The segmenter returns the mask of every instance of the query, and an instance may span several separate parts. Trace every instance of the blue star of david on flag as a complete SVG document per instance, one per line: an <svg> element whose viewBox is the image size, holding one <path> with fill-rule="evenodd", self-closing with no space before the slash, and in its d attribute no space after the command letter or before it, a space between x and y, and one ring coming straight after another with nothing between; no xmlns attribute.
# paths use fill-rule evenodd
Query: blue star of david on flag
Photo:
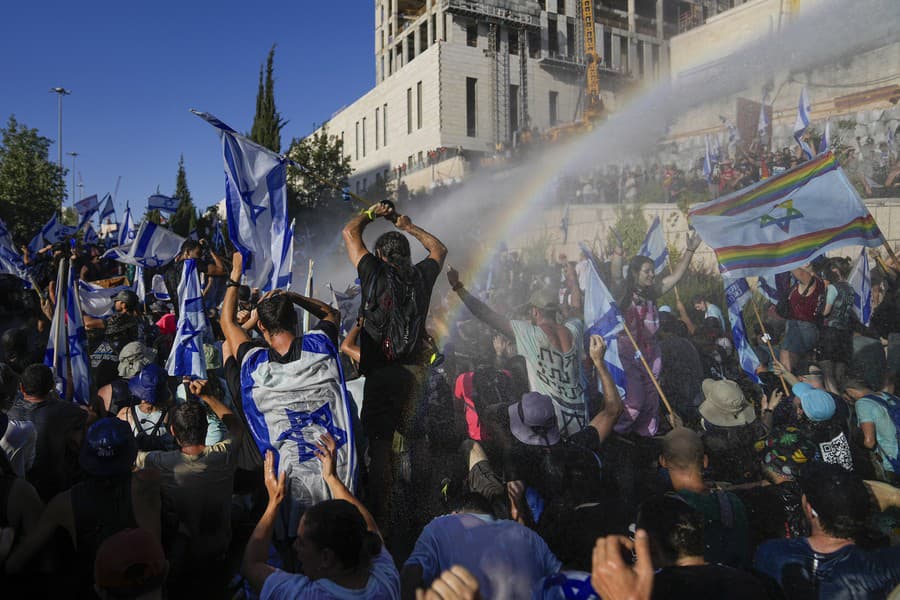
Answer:
<svg viewBox="0 0 900 600"><path fill-rule="evenodd" d="M276 441L289 441L296 442L298 446L299 462L305 462L314 458L317 447L305 437L304 432L307 428L319 426L332 436L336 443L336 449L342 447L347 441L347 432L336 425L330 406L326 403L313 412L285 410L286 415L290 423L290 428L280 434Z"/></svg>
<svg viewBox="0 0 900 600"><path fill-rule="evenodd" d="M192 258L184 261L181 281L178 288L178 297L180 301L180 307L175 340L166 364L167 373L172 376L188 376L201 379L207 378L207 369L205 355L202 349L202 334L206 331L208 324L205 313L197 307L203 305L196 264Z"/></svg>

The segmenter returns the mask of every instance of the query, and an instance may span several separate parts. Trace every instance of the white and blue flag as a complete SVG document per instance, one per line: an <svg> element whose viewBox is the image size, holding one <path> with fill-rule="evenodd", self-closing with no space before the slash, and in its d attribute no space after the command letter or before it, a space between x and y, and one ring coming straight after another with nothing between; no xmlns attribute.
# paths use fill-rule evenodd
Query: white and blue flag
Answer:
<svg viewBox="0 0 900 600"><path fill-rule="evenodd" d="M727 277L724 281L727 308L732 329L732 340L742 368L753 381L760 383L756 370L760 367L759 360L747 337L746 330L741 311L747 302L751 300L752 293L745 278L731 279Z"/></svg>
<svg viewBox="0 0 900 600"><path fill-rule="evenodd" d="M65 312L66 316L66 338L68 347L69 371L72 380L73 400L80 405L87 406L91 401L90 388L90 375L86 333L79 301L74 269L70 268L68 275L68 283L66 290ZM58 297L58 303L62 301L62 297Z"/></svg>
<svg viewBox="0 0 900 600"><path fill-rule="evenodd" d="M653 262L654 270L657 275L664 271L669 258L669 255L659 216L656 216L653 221L648 231L640 249L638 255L650 258Z"/></svg>
<svg viewBox="0 0 900 600"><path fill-rule="evenodd" d="M739 142L741 139L740 131L732 121L728 119L724 116L720 115L720 121L725 125L728 135L728 143L730 144Z"/></svg>
<svg viewBox="0 0 900 600"><path fill-rule="evenodd" d="M137 229L133 220L130 207L126 205L126 209L122 225L118 232L118 246L126 246L134 241L137 231Z"/></svg>
<svg viewBox="0 0 900 600"><path fill-rule="evenodd" d="M113 199L111 194L107 193L104 198L105 200L99 214L99 219L101 224L105 221L117 222L116 217Z"/></svg>
<svg viewBox="0 0 900 600"><path fill-rule="evenodd" d="M133 242L109 250L102 256L126 264L139 265L150 268L160 267L169 263L179 254L181 246L185 239L162 226L147 221L142 223Z"/></svg>
<svg viewBox="0 0 900 600"><path fill-rule="evenodd" d="M155 274L151 281L151 292L157 300L164 302L171 302L171 297L165 284L165 280L163 274Z"/></svg>
<svg viewBox="0 0 900 600"><path fill-rule="evenodd" d="M710 142L708 134L705 137L705 154L703 168L704 177L708 183L712 183L712 178L714 166L714 162L710 150Z"/></svg>
<svg viewBox="0 0 900 600"><path fill-rule="evenodd" d="M299 360L285 363L270 361L268 347L254 347L247 352L241 364L240 399L250 432L262 457L269 450L273 451L276 461L276 472L286 472L287 488L282 517L286 534L293 537L304 509L332 497L321 476L321 462L315 458L316 443L325 432L336 440L335 466L337 475L352 493L356 489L357 459L350 405L337 348L333 340L323 330L315 329L302 335L302 350Z"/></svg>
<svg viewBox="0 0 900 600"><path fill-rule="evenodd" d="M563 244L567 243L569 224L569 212L570 204L571 203L567 202L564 208L560 223L560 228L562 232L563 236Z"/></svg>
<svg viewBox="0 0 900 600"><path fill-rule="evenodd" d="M91 245L96 245L100 243L99 237L97 233L94 229L92 224L88 222L85 227L83 234L83 243Z"/></svg>
<svg viewBox="0 0 900 600"><path fill-rule="evenodd" d="M251 141L209 114L195 111L193 112L218 129L221 138L226 178L226 208L230 240L242 254L245 283L252 288L259 288L264 291L278 288L279 279L285 272L282 262L287 259L285 251L289 229L286 199L286 159Z"/></svg>
<svg viewBox="0 0 900 600"><path fill-rule="evenodd" d="M97 284L78 279L77 285L80 301L81 309L84 314L90 317L100 319L113 315L114 305L113 297L120 292L125 290L132 289L128 286L118 286L110 288L103 287Z"/></svg>
<svg viewBox="0 0 900 600"><path fill-rule="evenodd" d="M76 234L76 228L62 224L57 213L54 213L51 217L29 244L29 251L32 255L36 254L39 250L47 244L53 244L61 242Z"/></svg>
<svg viewBox="0 0 900 600"><path fill-rule="evenodd" d="M155 210L172 214L176 212L180 201L176 198L169 197L159 194L155 194L148 197L148 210Z"/></svg>
<svg viewBox="0 0 900 600"><path fill-rule="evenodd" d="M212 225L212 229L213 229L211 242L214 250L218 253L222 253L226 251L226 241L222 229L222 225L219 219L215 218ZM293 235L292 237L292 244L293 242Z"/></svg>
<svg viewBox="0 0 900 600"><path fill-rule="evenodd" d="M4 273L13 275L27 281L27 276L23 259L17 250L10 233L4 221L0 218L0 273Z"/></svg>
<svg viewBox="0 0 900 600"><path fill-rule="evenodd" d="M166 364L166 370L170 376L190 377L194 379L207 379L207 368L203 346L203 335L208 326L203 304L203 299L195 259L188 259L184 261L181 281L178 287L178 295L180 307L175 339Z"/></svg>
<svg viewBox="0 0 900 600"><path fill-rule="evenodd" d="M282 256L280 264L280 271L278 276L277 289L289 289L293 279L294 238L295 224L295 220L292 220L288 233L284 239L284 247L282 251Z"/></svg>
<svg viewBox="0 0 900 600"><path fill-rule="evenodd" d="M766 108L768 97L768 91L765 91L761 102L759 115L758 119L757 130L758 137L761 142L765 141L767 137L769 124L769 120L766 113Z"/></svg>
<svg viewBox="0 0 900 600"><path fill-rule="evenodd" d="M144 268L141 264L135 267L134 277L131 286L142 305L146 305L146 289Z"/></svg>
<svg viewBox="0 0 900 600"><path fill-rule="evenodd" d="M57 390L61 397L65 397L67 388L68 376L68 344L66 326L66 297L65 293L67 260L61 260L59 264L56 282L56 300L43 362L53 371Z"/></svg>
<svg viewBox="0 0 900 600"><path fill-rule="evenodd" d="M854 293L854 312L861 323L868 326L871 318L872 308L872 298L871 275L865 247L861 249L860 255L854 265L848 278L848 282Z"/></svg>
<svg viewBox="0 0 900 600"><path fill-rule="evenodd" d="M312 298L314 293L314 260L309 259L306 285L304 294L308 298ZM303 332L309 331L310 321L310 315L309 311L303 311L302 324Z"/></svg>
<svg viewBox="0 0 900 600"><path fill-rule="evenodd" d="M94 194L75 202L74 206L77 214L83 218L86 215L95 213L99 208L99 201L97 195Z"/></svg>
<svg viewBox="0 0 900 600"><path fill-rule="evenodd" d="M824 131L820 141L819 150L820 154L825 152L831 148L831 139L830 124L830 120L826 120Z"/></svg>
<svg viewBox="0 0 900 600"><path fill-rule="evenodd" d="M758 279L757 291L761 293L770 303L777 305L779 301L781 294L778 289L770 284L765 277L760 276Z"/></svg>
<svg viewBox="0 0 900 600"><path fill-rule="evenodd" d="M604 361L618 389L620 396L624 400L626 393L626 376L619 356L618 341L618 334L623 331L624 321L611 294L601 279L595 263L591 260L589 264L589 270L584 299L585 344L587 344L591 335L600 335L605 340L607 347ZM585 245L579 244L582 250L592 255Z"/></svg>
<svg viewBox="0 0 900 600"><path fill-rule="evenodd" d="M793 132L793 136L801 148L807 160L813 159L813 150L802 138L809 126L810 120L811 106L809 102L806 87L804 86L801 91L800 98L798 104L798 113L795 122Z"/></svg>

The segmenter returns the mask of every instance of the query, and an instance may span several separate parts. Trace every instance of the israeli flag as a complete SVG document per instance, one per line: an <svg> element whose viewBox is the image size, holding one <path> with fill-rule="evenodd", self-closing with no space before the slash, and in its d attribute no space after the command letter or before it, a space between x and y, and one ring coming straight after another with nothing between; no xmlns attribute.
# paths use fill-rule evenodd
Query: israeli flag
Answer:
<svg viewBox="0 0 900 600"><path fill-rule="evenodd" d="M171 297L165 284L164 276L160 274L155 274L151 281L151 292L155 298L163 302L167 302L171 301Z"/></svg>
<svg viewBox="0 0 900 600"><path fill-rule="evenodd" d="M563 243L567 243L568 232L569 224L569 212L570 204L571 203L567 202L564 208L560 223L560 228L563 234Z"/></svg>
<svg viewBox="0 0 900 600"><path fill-rule="evenodd" d="M768 91L765 91L761 103L758 120L757 131L760 142L766 139L768 131L769 121L766 114L766 108L768 97Z"/></svg>
<svg viewBox="0 0 900 600"><path fill-rule="evenodd" d="M285 237L289 235L289 226L286 203L286 159L251 141L209 114L195 111L193 112L218 129L221 138L226 176L226 208L230 239L242 254L245 283L249 286L269 290L277 288L281 277L287 272L282 262L287 259Z"/></svg>
<svg viewBox="0 0 900 600"><path fill-rule="evenodd" d="M126 210L122 225L118 233L118 246L125 246L134 241L137 231L135 224L132 218L130 207L126 206Z"/></svg>
<svg viewBox="0 0 900 600"><path fill-rule="evenodd" d="M777 288L769 283L766 278L761 276L762 277L758 277L758 283L757 290L771 303L777 305L781 294Z"/></svg>
<svg viewBox="0 0 900 600"><path fill-rule="evenodd" d="M824 131L820 141L819 150L818 150L820 154L826 152L831 146L830 120L826 120Z"/></svg>
<svg viewBox="0 0 900 600"><path fill-rule="evenodd" d="M101 223L108 220L113 222L117 222L113 200L111 194L107 193L105 197L104 196L105 201L99 215L99 219Z"/></svg>
<svg viewBox="0 0 900 600"><path fill-rule="evenodd" d="M106 288L94 283L81 280L78 280L77 285L81 309L84 314L90 317L100 319L105 318L112 315L114 308L114 296L124 290L132 289L128 286L118 286L110 288Z"/></svg>
<svg viewBox="0 0 900 600"><path fill-rule="evenodd" d="M179 199L169 197L159 194L155 194L148 197L148 210L156 210L172 214L176 212L179 204Z"/></svg>
<svg viewBox="0 0 900 600"><path fill-rule="evenodd" d="M90 222L88 222L84 230L83 235L83 241L85 244L94 245L99 244L99 237L95 230Z"/></svg>
<svg viewBox="0 0 900 600"><path fill-rule="evenodd" d="M76 202L74 205L76 211L82 218L85 215L95 213L99 208L99 201L97 195L94 194Z"/></svg>
<svg viewBox="0 0 900 600"><path fill-rule="evenodd" d="M868 326L871 318L872 308L872 298L871 275L865 246L863 247L858 258L855 263L848 278L848 282L854 293L854 311L859 321Z"/></svg>
<svg viewBox="0 0 900 600"><path fill-rule="evenodd" d="M793 136L801 148L805 156L808 160L813 158L813 152L809 145L801 139L809 127L811 107L808 98L806 87L803 86L798 104L798 113L795 122L793 132Z"/></svg>
<svg viewBox="0 0 900 600"><path fill-rule="evenodd" d="M757 373L760 364L757 356L748 340L741 310L751 298L751 290L745 278L731 279L727 277L724 281L727 307L732 328L732 336L735 348L742 368L753 381L760 383Z"/></svg>
<svg viewBox="0 0 900 600"><path fill-rule="evenodd" d="M292 220L288 233L284 239L284 246L282 253L277 284L277 289L289 289L293 279L294 234L295 228L295 220Z"/></svg>
<svg viewBox="0 0 900 600"><path fill-rule="evenodd" d="M350 404L337 348L326 332L316 329L302 335L302 351L299 360L285 363L271 362L267 348L257 347L248 351L240 366L240 398L250 433L261 455L270 449L276 457L276 472L286 472L287 495L282 515L286 531L293 535L306 508L331 497L321 475L321 463L315 457L315 443L325 433L329 433L337 443L335 462L337 476L352 493L355 488L358 466Z"/></svg>
<svg viewBox="0 0 900 600"><path fill-rule="evenodd" d="M195 379L207 379L207 368L203 346L203 334L208 326L203 306L203 299L195 260L187 258L184 262L181 281L178 287L178 297L180 301L180 307L175 340L166 364L166 370L170 376L186 376Z"/></svg>
<svg viewBox="0 0 900 600"><path fill-rule="evenodd" d="M310 259L308 263L308 273L304 295L308 298L313 297L314 291L314 260ZM310 321L310 315L309 311L304 311L303 314L302 323L303 331L305 332L309 331Z"/></svg>
<svg viewBox="0 0 900 600"><path fill-rule="evenodd" d="M650 258L653 262L654 266L654 270L657 275L664 271L669 258L668 248L662 231L660 218L656 215L648 231L640 249L638 255Z"/></svg>
<svg viewBox="0 0 900 600"><path fill-rule="evenodd" d="M133 290L142 304L146 304L146 290L144 268L142 265L137 265L135 269L134 277L132 283Z"/></svg>
<svg viewBox="0 0 900 600"><path fill-rule="evenodd" d="M607 345L607 349L604 360L623 401L626 394L626 382L625 373L619 356L618 343L618 335L623 329L623 319L611 294L600 277L596 266L592 259L589 263L588 279L584 299L584 322L586 327L584 344L589 345L590 335L599 335L603 337ZM579 243L580 248L589 256L593 256L585 244Z"/></svg>
<svg viewBox="0 0 900 600"><path fill-rule="evenodd" d="M703 168L704 177L708 183L711 183L713 174L714 164L710 151L710 143L709 136L705 135L705 154Z"/></svg>
<svg viewBox="0 0 900 600"><path fill-rule="evenodd" d="M4 221L0 218L0 273L4 273L13 275L27 281L24 262L16 248L10 233Z"/></svg>
<svg viewBox="0 0 900 600"><path fill-rule="evenodd" d="M150 268L155 268L163 266L169 263L179 254L181 246L185 239L166 228L148 221L142 223L133 242L124 246L119 246L107 251L102 257L111 259L126 264L138 265Z"/></svg>
<svg viewBox="0 0 900 600"><path fill-rule="evenodd" d="M720 140L717 132L713 137L714 144L712 153L711 158L711 164L714 166L718 164L725 157L723 153L720 144Z"/></svg>
<svg viewBox="0 0 900 600"><path fill-rule="evenodd" d="M213 221L212 243L213 249L220 253L224 252L226 249L226 241L222 229L221 221L217 218ZM292 242L293 244L293 237Z"/></svg>
<svg viewBox="0 0 900 600"><path fill-rule="evenodd" d="M66 288L66 301L65 305L66 319L66 334L70 373L73 384L73 400L83 406L89 405L91 399L90 388L90 381L89 358L87 347L86 332L78 299L78 290L75 284L75 270L70 268L68 275L68 284ZM57 299L61 302L61 296Z"/></svg>
<svg viewBox="0 0 900 600"><path fill-rule="evenodd" d="M45 244L54 244L65 240L72 236L76 233L76 228L62 224L57 213L54 213L51 217L29 244L29 252L33 255L37 253Z"/></svg>
<svg viewBox="0 0 900 600"><path fill-rule="evenodd" d="M328 286L332 294L333 304L340 311L341 317L341 321L340 332L342 336L346 336L355 324L358 317L361 304L361 289L359 285L354 285L349 287L343 292L336 292L330 282Z"/></svg>
<svg viewBox="0 0 900 600"><path fill-rule="evenodd" d="M66 328L66 297L65 292L67 260L60 260L56 282L56 304L54 308L48 340L44 356L44 364L53 371L57 389L61 397L65 397L68 379L68 344Z"/></svg>
<svg viewBox="0 0 900 600"><path fill-rule="evenodd" d="M728 134L728 144L735 143L741 141L741 136L739 131L735 124L724 116L720 115L720 120L726 127Z"/></svg>

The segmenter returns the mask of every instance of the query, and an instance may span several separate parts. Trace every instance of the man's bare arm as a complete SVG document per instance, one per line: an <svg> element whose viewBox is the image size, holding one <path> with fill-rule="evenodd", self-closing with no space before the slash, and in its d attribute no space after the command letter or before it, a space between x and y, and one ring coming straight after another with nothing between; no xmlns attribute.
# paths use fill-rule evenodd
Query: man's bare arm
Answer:
<svg viewBox="0 0 900 600"><path fill-rule="evenodd" d="M510 339L514 339L514 334L509 320L503 317L471 294L464 288L459 280L459 274L453 267L449 267L447 274L448 280L453 290L457 292L460 298L469 310L480 320L506 336Z"/></svg>
<svg viewBox="0 0 900 600"><path fill-rule="evenodd" d="M447 254L447 249L445 245L433 235L420 227L412 223L408 216L404 215L400 215L396 221L395 226L402 231L411 235L421 243L429 253L428 257L436 261L442 268Z"/></svg>
<svg viewBox="0 0 900 600"><path fill-rule="evenodd" d="M222 305L222 309L220 319L220 324L223 333L232 350L236 353L241 343L249 341L250 337L246 331L240 327L236 321L236 312L238 301L238 286L229 285L226 289ZM232 270L230 279L236 282L240 280L242 267L242 257L239 252L235 252L233 257Z"/></svg>

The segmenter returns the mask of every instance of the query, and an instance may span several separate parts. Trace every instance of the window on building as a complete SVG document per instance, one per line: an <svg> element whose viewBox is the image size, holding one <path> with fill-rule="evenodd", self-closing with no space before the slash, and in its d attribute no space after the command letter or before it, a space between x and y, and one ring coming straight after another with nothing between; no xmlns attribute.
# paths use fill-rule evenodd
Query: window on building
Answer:
<svg viewBox="0 0 900 600"><path fill-rule="evenodd" d="M446 13L442 13L441 26L442 30L441 33L441 38L444 42L448 39L447 34L447 23L450 16Z"/></svg>
<svg viewBox="0 0 900 600"><path fill-rule="evenodd" d="M375 148L377 151L380 147L380 108L376 107L375 112Z"/></svg>
<svg viewBox="0 0 900 600"><path fill-rule="evenodd" d="M367 182L367 178L364 178L362 184L363 191L367 191L368 187Z"/></svg>
<svg viewBox="0 0 900 600"><path fill-rule="evenodd" d="M419 30L420 52L424 52L428 48L429 44L428 33L428 25L427 21L419 25Z"/></svg>
<svg viewBox="0 0 900 600"><path fill-rule="evenodd" d="M468 137L477 137L477 79L466 77L466 128Z"/></svg>
<svg viewBox="0 0 900 600"><path fill-rule="evenodd" d="M356 183L356 192L358 195L361 191L361 181L357 180Z"/></svg>
<svg viewBox="0 0 900 600"><path fill-rule="evenodd" d="M565 9L566 0L557 0L557 13L561 15L562 15L566 14Z"/></svg>
<svg viewBox="0 0 900 600"><path fill-rule="evenodd" d="M424 165L423 158L423 152L421 151L419 151L417 156L418 164L420 167Z"/></svg>
<svg viewBox="0 0 900 600"><path fill-rule="evenodd" d="M359 122L357 121L355 124L355 160L359 160L360 136Z"/></svg>
<svg viewBox="0 0 900 600"><path fill-rule="evenodd" d="M641 40L636 40L636 53L634 69L635 73L640 77L643 77L644 73L644 44Z"/></svg>
<svg viewBox="0 0 900 600"><path fill-rule="evenodd" d="M530 58L539 58L541 54L541 41L540 32L529 30L527 36L528 54Z"/></svg>
<svg viewBox="0 0 900 600"><path fill-rule="evenodd" d="M549 91L549 123L551 127L555 126L558 122L558 92L554 91Z"/></svg>
<svg viewBox="0 0 900 600"><path fill-rule="evenodd" d="M518 131L519 127L519 85L509 85L509 125L510 133Z"/></svg>
<svg viewBox="0 0 900 600"><path fill-rule="evenodd" d="M556 18L548 16L548 25L547 29L548 39L548 53L552 56L558 55L559 49L559 39L558 22Z"/></svg>
<svg viewBox="0 0 900 600"><path fill-rule="evenodd" d="M652 52L651 56L652 64L652 76L655 80L659 78L660 68L660 46L656 44L651 45Z"/></svg>
<svg viewBox="0 0 900 600"><path fill-rule="evenodd" d="M413 159L414 161L414 156L409 154L406 166L408 170L412 170L414 166Z"/></svg>
<svg viewBox="0 0 900 600"><path fill-rule="evenodd" d="M574 22L567 22L566 38L567 50L567 56L572 57L576 55L575 45L576 41L576 33L575 26Z"/></svg>
<svg viewBox="0 0 900 600"><path fill-rule="evenodd" d="M507 42L509 54L514 55L519 55L519 33L513 30L507 30Z"/></svg>
<svg viewBox="0 0 900 600"><path fill-rule="evenodd" d="M382 125L383 129L382 140L384 146L387 146L388 142L388 105L385 103L382 108Z"/></svg>
<svg viewBox="0 0 900 600"><path fill-rule="evenodd" d="M362 154L364 158L366 155L366 117L362 117Z"/></svg>
<svg viewBox="0 0 900 600"><path fill-rule="evenodd" d="M410 62L416 57L415 50L415 39L414 35L410 35L405 38L406 42L407 52L407 56L406 63Z"/></svg>
<svg viewBox="0 0 900 600"><path fill-rule="evenodd" d="M477 47L478 43L478 27L477 22L472 22L467 25L466 32L466 42L468 46L473 47Z"/></svg>
<svg viewBox="0 0 900 600"><path fill-rule="evenodd" d="M412 88L408 88L406 96L407 106L407 126L408 134L411 134L413 129L412 97Z"/></svg>
<svg viewBox="0 0 900 600"><path fill-rule="evenodd" d="M501 46L501 41L502 29L498 24L497 27L496 34L494 37L494 49L493 47L494 52L499 53Z"/></svg>
<svg viewBox="0 0 900 600"><path fill-rule="evenodd" d="M389 74L386 69L387 69L388 62L386 60L386 56L382 54L381 61L381 68L382 80L388 76Z"/></svg>
<svg viewBox="0 0 900 600"><path fill-rule="evenodd" d="M603 53L601 57L601 63L606 66L611 66L612 50L612 35L610 31L604 29L603 36Z"/></svg>
<svg viewBox="0 0 900 600"><path fill-rule="evenodd" d="M422 81L417 82L416 115L416 128L421 130L423 119L423 86Z"/></svg>
<svg viewBox="0 0 900 600"><path fill-rule="evenodd" d="M437 13L431 15L432 31L432 37L431 42L432 44L436 43L437 39L438 32Z"/></svg>
<svg viewBox="0 0 900 600"><path fill-rule="evenodd" d="M619 69L625 72L630 72L629 63L629 46L627 37L623 36L619 38L620 50L620 54Z"/></svg>

